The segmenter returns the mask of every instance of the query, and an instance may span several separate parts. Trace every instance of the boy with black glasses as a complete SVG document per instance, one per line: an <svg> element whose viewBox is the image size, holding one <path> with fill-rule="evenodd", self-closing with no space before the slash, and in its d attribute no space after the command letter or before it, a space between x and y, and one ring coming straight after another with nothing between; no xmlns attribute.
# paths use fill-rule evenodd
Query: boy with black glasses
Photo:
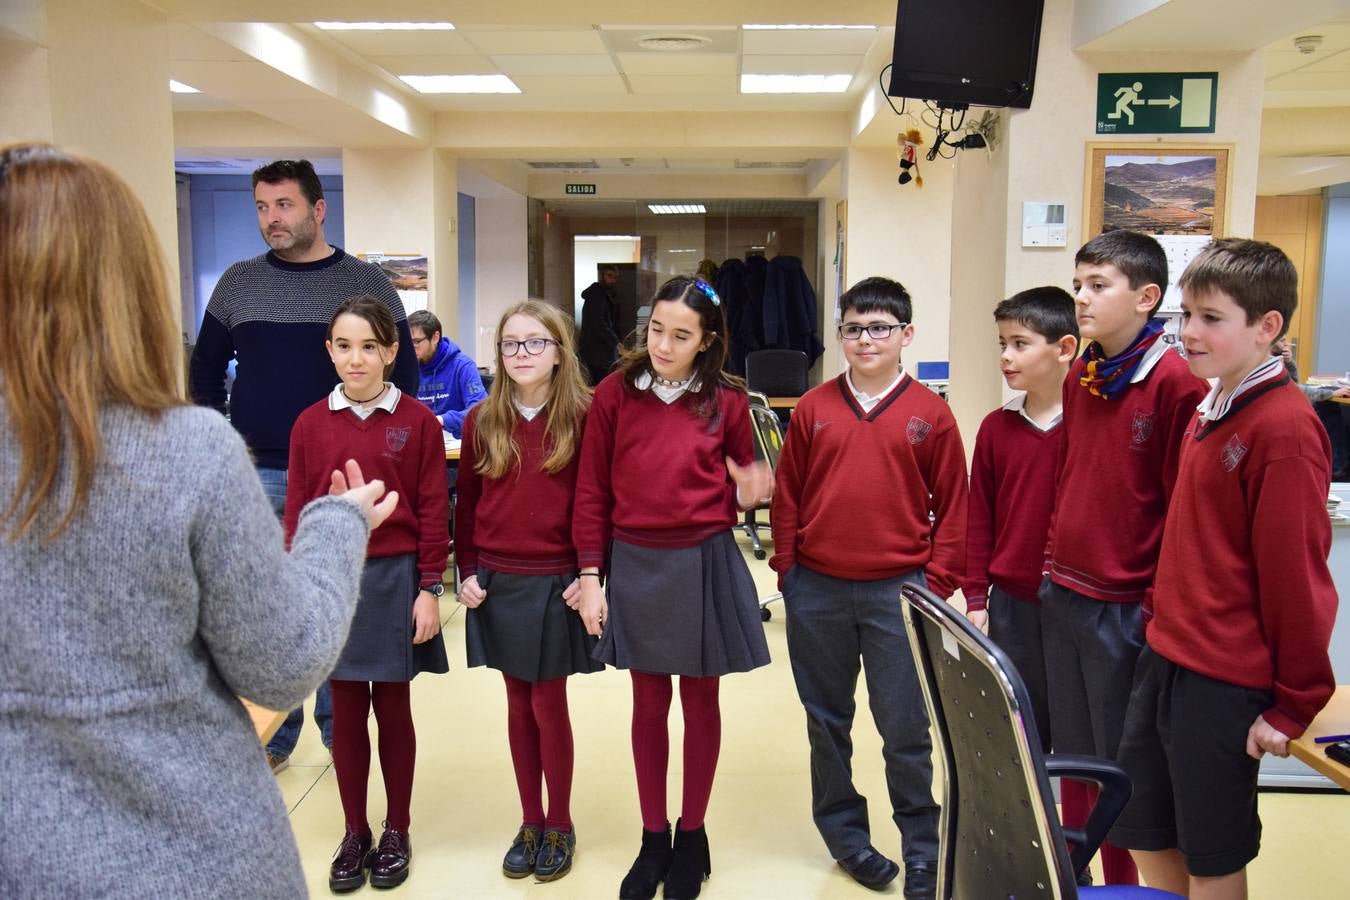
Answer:
<svg viewBox="0 0 1350 900"><path fill-rule="evenodd" d="M771 562L786 596L788 646L796 685L807 715L811 757L813 817L834 859L859 883L878 891L895 878L900 868L872 846L865 798L853 787L851 730L860 663L865 670L873 719L881 735L893 819L901 831L906 898L932 898L936 892L938 806L933 798L929 722L904 628L898 597L902 583L920 583L949 598L963 574L968 487L965 457L956 422L945 402L902 370L900 351L914 339L911 298L901 284L874 276L860 282L840 297L841 321L838 332L849 367L844 374L807 392L793 412L779 466L771 515L775 552Z"/></svg>

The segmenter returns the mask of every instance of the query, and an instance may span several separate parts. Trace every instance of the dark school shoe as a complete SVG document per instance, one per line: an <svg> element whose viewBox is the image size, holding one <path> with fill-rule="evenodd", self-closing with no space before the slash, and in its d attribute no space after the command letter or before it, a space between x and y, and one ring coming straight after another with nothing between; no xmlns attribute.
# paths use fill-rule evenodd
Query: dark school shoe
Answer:
<svg viewBox="0 0 1350 900"><path fill-rule="evenodd" d="M364 887L366 880L366 860L371 848L372 836L369 830L362 834L347 830L330 867L329 887L332 892L341 893L352 891Z"/></svg>
<svg viewBox="0 0 1350 900"><path fill-rule="evenodd" d="M620 900L653 900L657 886L664 880L670 867L673 852L670 827L668 823L663 831L643 831L640 852L621 883Z"/></svg>
<svg viewBox="0 0 1350 900"><path fill-rule="evenodd" d="M570 871L575 853L575 828L567 830L549 829L543 833L542 842L535 859L534 872L536 879L541 882L553 881L563 877Z"/></svg>
<svg viewBox="0 0 1350 900"><path fill-rule="evenodd" d="M677 820L674 837L671 866L666 875L663 890L663 900L694 900L700 895L702 883L711 875L710 854L706 832L703 826L690 830L683 830Z"/></svg>
<svg viewBox="0 0 1350 900"><path fill-rule="evenodd" d="M534 871L535 859L541 840L541 828L522 824L503 860L502 871L505 876L513 879L526 877Z"/></svg>
<svg viewBox="0 0 1350 900"><path fill-rule="evenodd" d="M872 890L881 891L896 878L900 870L898 864L883 855L870 845L850 856L837 861L840 866L858 883Z"/></svg>
<svg viewBox="0 0 1350 900"><path fill-rule="evenodd" d="M391 888L402 884L409 875L412 852L409 833L388 828L387 824L376 848L370 853L370 883L373 888Z"/></svg>
<svg viewBox="0 0 1350 900"><path fill-rule="evenodd" d="M908 900L934 900L936 894L938 865L936 860L922 860L906 863L903 896Z"/></svg>

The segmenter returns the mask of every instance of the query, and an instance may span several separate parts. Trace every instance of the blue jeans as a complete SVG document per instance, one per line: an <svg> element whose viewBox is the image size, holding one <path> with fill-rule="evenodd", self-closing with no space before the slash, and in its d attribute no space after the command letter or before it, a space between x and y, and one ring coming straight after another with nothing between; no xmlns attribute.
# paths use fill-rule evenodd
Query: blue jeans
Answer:
<svg viewBox="0 0 1350 900"><path fill-rule="evenodd" d="M291 711L267 746L267 752L276 756L288 756L293 752L303 726L303 707ZM257 472L265 493L279 520L284 514L287 486L287 470L258 467ZM314 717L325 746L331 748L332 742L332 705L329 685L326 679L317 690Z"/></svg>
<svg viewBox="0 0 1350 900"><path fill-rule="evenodd" d="M893 819L901 833L903 858L906 863L934 860L938 857L938 806L932 795L933 772L927 711L903 623L899 593L903 583L927 584L920 569L893 578L869 582L837 579L796 564L784 578L787 642L795 683L806 713L811 763L812 812L815 823L834 859L845 859L871 844L866 799L856 791L852 777L852 737L857 681L861 669L866 676L872 717L883 741L882 753Z"/></svg>

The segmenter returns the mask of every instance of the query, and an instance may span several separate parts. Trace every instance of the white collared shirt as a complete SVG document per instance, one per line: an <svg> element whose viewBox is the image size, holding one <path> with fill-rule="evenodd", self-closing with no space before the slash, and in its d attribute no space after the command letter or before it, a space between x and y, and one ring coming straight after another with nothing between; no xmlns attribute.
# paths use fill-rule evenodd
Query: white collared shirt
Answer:
<svg viewBox="0 0 1350 900"><path fill-rule="evenodd" d="M1026 395L1023 391L1003 405L1003 409L1009 411L1017 411L1023 419L1038 430L1044 432L1052 430L1062 422L1063 418L1062 408L1045 427L1040 426L1025 410L1025 403Z"/></svg>
<svg viewBox="0 0 1350 900"><path fill-rule="evenodd" d="M1163 332L1145 353L1130 380L1132 384L1142 382L1161 358L1168 352L1174 350L1176 346L1173 342L1169 341L1169 336Z"/></svg>
<svg viewBox="0 0 1350 900"><path fill-rule="evenodd" d="M1265 382L1283 375L1285 370L1282 357L1272 356L1247 374L1239 383L1232 393L1220 402L1216 402L1223 389L1218 379L1212 380L1212 386L1210 391L1197 407L1201 421L1208 422L1218 421L1228 414L1235 400L1247 392Z"/></svg>
<svg viewBox="0 0 1350 900"><path fill-rule="evenodd" d="M885 388L877 394L870 396L856 387L851 378L851 369L845 371L847 384L856 401L865 413L870 412L880 401L898 386L905 376L905 372L902 365L895 379Z"/></svg>
<svg viewBox="0 0 1350 900"><path fill-rule="evenodd" d="M696 379L692 378L682 386L674 387L657 383L653 375L649 372L643 372L634 380L634 386L639 390L649 390L656 396L668 405L672 403L685 393L691 390L698 390L699 384Z"/></svg>
<svg viewBox="0 0 1350 900"><path fill-rule="evenodd" d="M383 409L389 413L393 413L402 394L396 386L389 382L385 382L386 392L379 402L368 408L363 408L352 401L343 391L343 387L341 383L335 386L328 399L329 410L336 411L349 408L361 419L365 421L376 409Z"/></svg>
<svg viewBox="0 0 1350 900"><path fill-rule="evenodd" d="M527 421L532 421L544 408L547 403L536 406L526 406L517 401L513 400L513 404L518 413Z"/></svg>

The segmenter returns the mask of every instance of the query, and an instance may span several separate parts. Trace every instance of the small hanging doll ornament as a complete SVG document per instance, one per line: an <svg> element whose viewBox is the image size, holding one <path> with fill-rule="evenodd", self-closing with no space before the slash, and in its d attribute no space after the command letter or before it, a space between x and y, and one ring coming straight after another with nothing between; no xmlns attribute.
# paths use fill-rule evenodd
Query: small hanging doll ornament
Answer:
<svg viewBox="0 0 1350 900"><path fill-rule="evenodd" d="M916 128L911 128L897 136L900 173L898 177L898 184L903 185L913 181L916 187L922 188L923 182L917 165L918 147L922 142L921 132Z"/></svg>

